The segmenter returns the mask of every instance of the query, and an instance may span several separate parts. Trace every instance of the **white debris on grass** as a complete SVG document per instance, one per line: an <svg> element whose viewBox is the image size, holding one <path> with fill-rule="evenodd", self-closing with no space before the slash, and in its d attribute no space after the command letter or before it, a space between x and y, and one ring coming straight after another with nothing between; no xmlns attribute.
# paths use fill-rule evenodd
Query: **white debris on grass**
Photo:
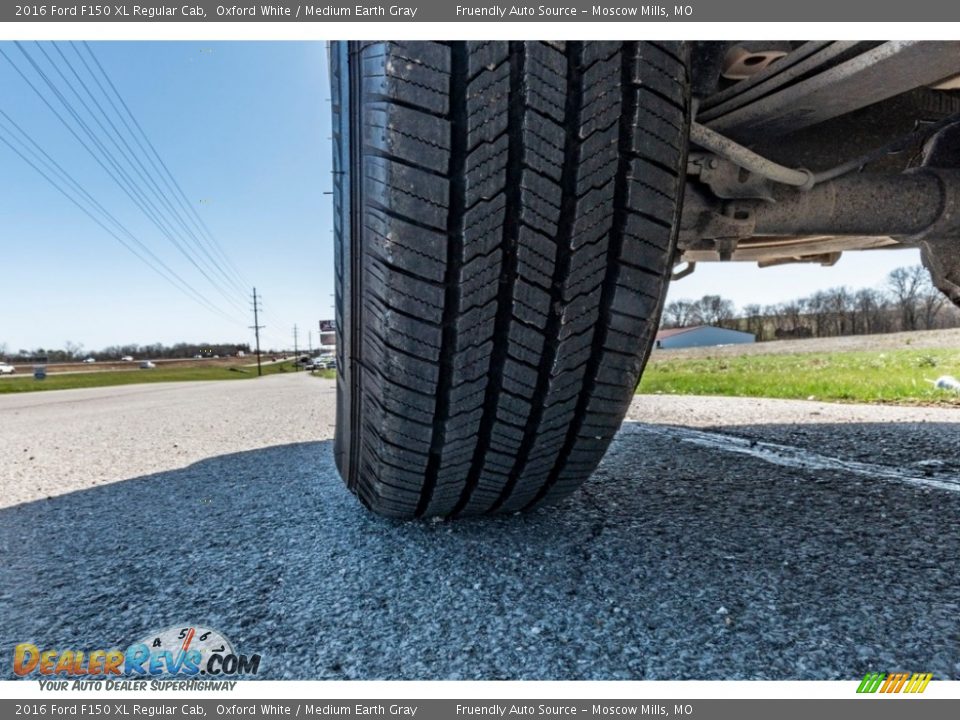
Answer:
<svg viewBox="0 0 960 720"><path fill-rule="evenodd" d="M937 389L948 390L955 392L960 393L960 380L958 380L954 377L949 375L944 375L932 382Z"/></svg>

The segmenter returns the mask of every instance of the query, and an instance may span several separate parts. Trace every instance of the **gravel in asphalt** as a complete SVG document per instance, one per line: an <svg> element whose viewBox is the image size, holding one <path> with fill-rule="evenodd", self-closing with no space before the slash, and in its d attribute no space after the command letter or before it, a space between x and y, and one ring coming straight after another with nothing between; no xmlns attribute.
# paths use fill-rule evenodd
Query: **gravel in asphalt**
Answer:
<svg viewBox="0 0 960 720"><path fill-rule="evenodd" d="M152 631L186 622L217 628L242 652L263 654L261 677L311 679L854 679L869 671L933 672L936 678L960 678L960 493L837 468L818 469L763 455L732 451L723 444L727 435L840 460L852 460L955 483L960 413L945 409L897 408L729 398L638 397L601 468L580 492L557 505L524 515L455 522L396 522L369 515L342 486L332 462L333 382L297 375L247 381L77 390L0 397L0 653L7 658L18 641L59 648L123 647Z"/></svg>

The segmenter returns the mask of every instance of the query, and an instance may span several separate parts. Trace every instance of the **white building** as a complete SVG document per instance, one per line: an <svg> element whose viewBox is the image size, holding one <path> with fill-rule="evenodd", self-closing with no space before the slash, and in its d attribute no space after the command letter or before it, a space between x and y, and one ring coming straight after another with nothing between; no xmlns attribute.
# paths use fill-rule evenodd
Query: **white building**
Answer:
<svg viewBox="0 0 960 720"><path fill-rule="evenodd" d="M755 342L755 336L750 333L712 326L692 326L694 327L663 329L658 332L655 342L655 349L672 349L694 347L715 346L733 344L751 343Z"/></svg>

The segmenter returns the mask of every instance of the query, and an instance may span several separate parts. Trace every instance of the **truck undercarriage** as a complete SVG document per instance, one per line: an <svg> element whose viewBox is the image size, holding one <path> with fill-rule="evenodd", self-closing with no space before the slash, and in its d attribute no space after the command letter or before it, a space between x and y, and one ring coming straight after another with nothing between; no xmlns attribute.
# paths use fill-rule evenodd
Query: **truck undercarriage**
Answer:
<svg viewBox="0 0 960 720"><path fill-rule="evenodd" d="M677 262L688 264L674 276L689 275L697 262L739 260L766 266L794 262L835 263L843 251L919 247L936 285L955 302L960 302L955 242L960 226L960 42L898 42L700 43L693 49L692 78L695 110L678 247Z"/></svg>

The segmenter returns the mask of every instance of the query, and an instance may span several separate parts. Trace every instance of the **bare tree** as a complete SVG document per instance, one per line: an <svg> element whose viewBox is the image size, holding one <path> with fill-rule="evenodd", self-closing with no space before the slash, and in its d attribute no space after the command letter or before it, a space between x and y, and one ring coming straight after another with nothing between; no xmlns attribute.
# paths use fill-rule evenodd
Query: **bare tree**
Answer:
<svg viewBox="0 0 960 720"><path fill-rule="evenodd" d="M829 319L831 326L831 334L837 336L848 334L849 330L846 320L852 302L852 298L846 287L839 287L827 290L827 305L829 312Z"/></svg>
<svg viewBox="0 0 960 720"><path fill-rule="evenodd" d="M887 307L886 301L882 294L875 289L864 288L857 291L854 296L853 301L860 320L860 331L864 334L870 334L884 331L888 324L884 317Z"/></svg>
<svg viewBox="0 0 960 720"><path fill-rule="evenodd" d="M751 304L744 307L743 311L743 315L746 331L751 333L755 336L757 340L763 340L765 323L763 310L759 304Z"/></svg>
<svg viewBox="0 0 960 720"><path fill-rule="evenodd" d="M830 301L828 294L822 291L818 291L806 299L806 311L810 321L811 333L817 336L822 336L828 334L828 324Z"/></svg>
<svg viewBox="0 0 960 720"><path fill-rule="evenodd" d="M926 276L926 270L920 265L896 268L888 276L887 285L890 291L900 318L901 330L915 330L918 326L918 301Z"/></svg>
<svg viewBox="0 0 960 720"><path fill-rule="evenodd" d="M934 286L928 272L924 271L922 284L918 294L918 312L923 329L933 329L937 324L938 317L947 300L946 296Z"/></svg>
<svg viewBox="0 0 960 720"><path fill-rule="evenodd" d="M717 295L705 295L695 303L694 318L699 324L721 326L731 321L735 315L735 307L732 301Z"/></svg>
<svg viewBox="0 0 960 720"><path fill-rule="evenodd" d="M771 320L775 334L777 329L781 328L784 322L783 307L781 304L765 305L763 312L765 316Z"/></svg>
<svg viewBox="0 0 960 720"><path fill-rule="evenodd" d="M75 343L69 340L65 342L64 349L64 353L67 359L77 359L82 353L84 346L82 343Z"/></svg>
<svg viewBox="0 0 960 720"><path fill-rule="evenodd" d="M809 326L805 321L808 307L808 301L805 297L782 304L782 311L787 331L797 336L808 336L811 334Z"/></svg>
<svg viewBox="0 0 960 720"><path fill-rule="evenodd" d="M670 328L683 327L689 324L693 316L694 304L691 300L680 299L667 304L664 310L664 320L663 325Z"/></svg>
<svg viewBox="0 0 960 720"><path fill-rule="evenodd" d="M698 322L714 324L725 321L728 327L744 329L762 339L771 335L780 338L826 337L960 326L960 308L955 308L933 285L926 270L920 265L895 269L887 277L884 289L864 288L853 291L846 287L838 287L816 292L806 297L763 307L753 304L745 306L742 314L730 320L719 320L711 314L711 302L726 302L716 296L706 296L694 304Z"/></svg>

